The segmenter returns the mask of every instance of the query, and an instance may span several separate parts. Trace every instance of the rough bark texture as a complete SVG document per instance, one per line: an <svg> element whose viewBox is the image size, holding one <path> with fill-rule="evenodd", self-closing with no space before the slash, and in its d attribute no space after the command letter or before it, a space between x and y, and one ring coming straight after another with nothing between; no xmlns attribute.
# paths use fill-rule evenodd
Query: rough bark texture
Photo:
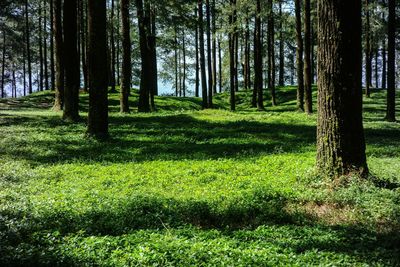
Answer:
<svg viewBox="0 0 400 267"><path fill-rule="evenodd" d="M123 59L122 60L122 68L121 86L120 95L120 111L123 113L130 113L129 106L129 98L131 83L131 45L130 32L129 9L129 0L121 0L120 5L121 22L122 26L121 30L122 40L122 54Z"/></svg>
<svg viewBox="0 0 400 267"><path fill-rule="evenodd" d="M387 92L387 105L386 120L392 122L396 121L396 115L395 98L395 94L396 80L395 82L396 72L395 68L396 66L395 62L396 54L395 46L396 24L396 0L389 0L389 11L388 34L388 74L387 83L388 87Z"/></svg>
<svg viewBox="0 0 400 267"><path fill-rule="evenodd" d="M71 121L78 121L79 119L79 63L77 41L77 0L64 1L64 8L63 25L64 39L63 52L65 68L65 77L64 100L64 108L63 119Z"/></svg>
<svg viewBox="0 0 400 267"><path fill-rule="evenodd" d="M205 59L204 34L204 28L203 23L204 25L203 12L203 0L198 0L199 20L199 35L200 57L201 76L202 92L202 101L203 99L202 106L205 110L208 106L208 99L207 94L208 96L207 88L206 67Z"/></svg>
<svg viewBox="0 0 400 267"><path fill-rule="evenodd" d="M63 41L62 18L62 9L61 0L54 0L54 24L55 48L55 68L56 72L55 79L55 100L53 108L55 111L59 111L63 109L64 99L64 68L63 45Z"/></svg>
<svg viewBox="0 0 400 267"><path fill-rule="evenodd" d="M106 56L107 52L106 13L106 0L88 0L88 16L89 38L89 70L90 82L89 103L88 126L87 135L103 138L108 136L108 86Z"/></svg>
<svg viewBox="0 0 400 267"><path fill-rule="evenodd" d="M296 32L297 48L296 52L297 70L297 81L298 85L297 94L297 108L300 110L304 111L304 90L303 67L303 43L302 32L301 9L301 0L295 0L295 6L296 28Z"/></svg>
<svg viewBox="0 0 400 267"><path fill-rule="evenodd" d="M318 63L318 71L319 75L318 84L318 110L319 108L317 139L317 166L320 172L332 177L354 173L364 175L368 173L365 151L365 142L362 118L362 92L361 88L362 72L361 15L361 2L344 0L319 0L318 5L319 23L318 36L319 40Z"/></svg>
<svg viewBox="0 0 400 267"><path fill-rule="evenodd" d="M312 46L311 39L311 5L310 0L305 0L304 9L304 49L305 47L304 54L304 81L305 103L305 112L310 115L313 111L312 102L312 94L311 71L311 44Z"/></svg>

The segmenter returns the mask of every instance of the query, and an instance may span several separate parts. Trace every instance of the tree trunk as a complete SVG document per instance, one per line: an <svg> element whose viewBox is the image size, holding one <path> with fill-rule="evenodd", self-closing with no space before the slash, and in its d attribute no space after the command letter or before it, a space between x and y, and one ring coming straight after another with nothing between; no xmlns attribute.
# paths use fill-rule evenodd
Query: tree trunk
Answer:
<svg viewBox="0 0 400 267"><path fill-rule="evenodd" d="M106 29L107 25L106 10L106 0L88 0L88 16L89 38L89 47L88 51L90 79L89 106L88 123L88 127L87 131L88 135L100 138L108 137L108 86L106 57L107 51L107 33Z"/></svg>
<svg viewBox="0 0 400 267"><path fill-rule="evenodd" d="M139 101L138 112L151 112L150 103L150 93L153 88L151 88L152 83L151 81L152 77L151 72L151 51L149 45L149 30L150 18L148 12L149 10L147 1L144 6L142 0L136 0L137 6L137 13L139 28L140 49L141 53L141 69L140 86Z"/></svg>
<svg viewBox="0 0 400 267"><path fill-rule="evenodd" d="M55 54L54 45L55 41L54 36L54 0L50 0L50 81L51 85L50 86L51 90L55 90Z"/></svg>
<svg viewBox="0 0 400 267"><path fill-rule="evenodd" d="M221 41L219 37L218 42L218 50L219 58L218 62L219 68L219 93L222 93L222 89L223 85L222 84L222 54Z"/></svg>
<svg viewBox="0 0 400 267"><path fill-rule="evenodd" d="M58 111L63 110L64 100L64 73L63 40L62 17L62 7L61 0L54 0L54 27L53 25L55 40L55 68L56 72L55 79L56 77L55 84L55 100L53 110Z"/></svg>
<svg viewBox="0 0 400 267"><path fill-rule="evenodd" d="M310 115L313 111L312 102L312 94L311 71L311 16L311 5L310 0L305 0L304 9L304 49L305 47L304 54L304 80L305 102L305 112Z"/></svg>
<svg viewBox="0 0 400 267"><path fill-rule="evenodd" d="M182 49L183 67L182 83L182 87L183 97L186 97L186 42L185 31L183 27L182 38Z"/></svg>
<svg viewBox="0 0 400 267"><path fill-rule="evenodd" d="M44 11L43 18L43 49L44 53L43 57L44 63L44 80L45 84L44 85L45 90L49 90L49 77L48 66L47 41L48 37L47 30L47 4L46 6L47 1L45 0L43 2L44 5L43 8Z"/></svg>
<svg viewBox="0 0 400 267"><path fill-rule="evenodd" d="M285 84L284 79L284 75L285 65L284 67L285 62L284 47L283 28L283 20L282 5L282 1L279 1L279 19L280 17L279 24L279 82L278 80L279 86L284 86Z"/></svg>
<svg viewBox="0 0 400 267"><path fill-rule="evenodd" d="M28 91L29 94L32 94L33 90L32 83L32 64L31 57L30 38L30 26L29 22L28 5L28 0L25 0L25 21L26 41L27 52L28 68L28 80L29 84Z"/></svg>
<svg viewBox="0 0 400 267"><path fill-rule="evenodd" d="M383 38L382 51L382 89L387 89L387 57L386 42L386 38Z"/></svg>
<svg viewBox="0 0 400 267"><path fill-rule="evenodd" d="M4 86L5 82L5 63L6 45L6 33L4 28L3 30L3 40L2 57L2 66L1 83L1 98L4 98L5 96Z"/></svg>
<svg viewBox="0 0 400 267"><path fill-rule="evenodd" d="M44 77L44 70L43 47L43 38L42 11L42 0L39 0L38 14L39 18L38 25L38 31L39 53L39 79L38 83L39 87L39 91L43 91L44 87L43 81Z"/></svg>
<svg viewBox="0 0 400 267"><path fill-rule="evenodd" d="M232 29L230 33L229 31L229 44L230 66L230 110L235 112L236 108L236 99L235 95L236 87L236 80L235 82L236 71L235 60L236 62L235 53L235 46L236 42L235 37L236 33L234 31L237 28L234 26L236 22L236 0L230 0L230 4L232 11L229 20L230 25L233 26L233 32Z"/></svg>
<svg viewBox="0 0 400 267"><path fill-rule="evenodd" d="M115 41L115 25L114 21L115 13L115 0L111 0L111 6L110 25L110 38L111 58L111 75L110 79L111 91L112 93L116 93L116 79L115 75L116 71L115 69L116 63Z"/></svg>
<svg viewBox="0 0 400 267"><path fill-rule="evenodd" d="M205 54L204 33L204 29L203 8L203 0L198 0L199 20L199 33L200 59L201 73L202 95L202 101L203 99L202 106L204 110L208 107L207 86L206 69L205 58Z"/></svg>
<svg viewBox="0 0 400 267"><path fill-rule="evenodd" d="M199 26L196 22L195 28L196 26L195 35L195 54L196 52L195 61L195 97L199 97L200 78L200 74L199 72L200 68L199 57ZM196 6L195 11L195 17L198 17L198 9Z"/></svg>
<svg viewBox="0 0 400 267"><path fill-rule="evenodd" d="M116 45L117 46L116 51L116 74L117 76L116 83L119 87L121 85L120 68L120 55L121 45L120 47L121 36L119 32L118 30ZM120 12L121 8L120 5L120 1L118 1L117 4L117 29L120 29L121 25L121 17Z"/></svg>
<svg viewBox="0 0 400 267"><path fill-rule="evenodd" d="M372 61L371 52L370 23L370 21L369 0L365 0L366 18L365 32L366 44L365 50L366 70L366 88L365 93L366 97L370 97L370 91L372 76Z"/></svg>
<svg viewBox="0 0 400 267"><path fill-rule="evenodd" d="M396 0L389 0L388 5L389 3L389 11L388 34L388 76L387 81L388 85L387 94L387 105L386 120L390 122L396 121L396 107L395 103L396 93L395 86L396 88L396 66L395 62L396 58L396 50L395 46L396 36Z"/></svg>
<svg viewBox="0 0 400 267"><path fill-rule="evenodd" d="M335 177L352 173L363 175L368 173L365 150L365 142L362 118L362 58L361 31L362 27L361 16L361 2L344 0L319 0L318 4L319 24L318 36L319 40L318 63L318 71L319 75L318 84L318 107L317 156L317 165L320 172L331 177Z"/></svg>
<svg viewBox="0 0 400 267"><path fill-rule="evenodd" d="M305 94L304 90L303 67L304 66L303 61L303 44L302 31L301 8L301 0L295 0L295 8L296 26L296 30L297 50L296 54L297 68L297 81L298 85L297 94L297 108L302 111L304 111L304 94Z"/></svg>
<svg viewBox="0 0 400 267"><path fill-rule="evenodd" d="M174 25L174 50L175 76L175 96L178 97L180 92L179 71L179 64L180 62L178 58L178 42L177 29L177 25Z"/></svg>
<svg viewBox="0 0 400 267"><path fill-rule="evenodd" d="M84 5L83 0L80 0L80 9L81 13L80 20L80 25L81 33L80 31L81 41L81 61L83 77L83 90L84 92L88 92L88 76L87 61L86 57L87 51L86 37L87 27L85 21L87 21L87 13Z"/></svg>
<svg viewBox="0 0 400 267"><path fill-rule="evenodd" d="M123 59L122 66L122 77L120 95L120 109L121 113L130 113L129 104L129 97L131 85L131 50L130 27L130 23L129 8L130 0L120 0L120 6L121 22L122 26L121 30L122 40L122 50L123 48L122 55Z"/></svg>
<svg viewBox="0 0 400 267"><path fill-rule="evenodd" d="M378 60L379 56L379 51L378 47L375 51L374 56L375 54L375 69L374 67L375 71L375 88L378 89L379 87L379 67L378 63L379 64Z"/></svg>
<svg viewBox="0 0 400 267"><path fill-rule="evenodd" d="M213 93L214 95L217 94L217 53L216 48L217 50L216 37L216 1L214 0L212 0L212 59L212 71L213 76L212 78L213 84L212 89L213 87Z"/></svg>
<svg viewBox="0 0 400 267"><path fill-rule="evenodd" d="M263 85L263 70L262 63L263 65L262 52L262 48L261 25L261 1L257 0L257 9L255 23L255 29L254 52L254 59L255 77L254 86L257 93L257 107L259 111L265 110L264 106Z"/></svg>
<svg viewBox="0 0 400 267"><path fill-rule="evenodd" d="M274 38L275 33L274 18L273 6L273 2L274 1L270 0L268 2L269 15L268 20L268 34L267 32L268 46L268 86L271 92L271 98L272 106L276 106L277 105L275 87L276 82L275 59L275 36Z"/></svg>
<svg viewBox="0 0 400 267"><path fill-rule="evenodd" d="M212 61L212 57L211 36L211 6L209 0L206 0L206 25L207 45L207 55L208 75L208 108L213 108L213 76Z"/></svg>
<svg viewBox="0 0 400 267"><path fill-rule="evenodd" d="M64 32L64 51L63 53L64 57L65 71L64 108L63 119L71 121L79 121L79 83L78 85L79 77L79 63L77 41L77 0L69 0L64 2L63 28Z"/></svg>

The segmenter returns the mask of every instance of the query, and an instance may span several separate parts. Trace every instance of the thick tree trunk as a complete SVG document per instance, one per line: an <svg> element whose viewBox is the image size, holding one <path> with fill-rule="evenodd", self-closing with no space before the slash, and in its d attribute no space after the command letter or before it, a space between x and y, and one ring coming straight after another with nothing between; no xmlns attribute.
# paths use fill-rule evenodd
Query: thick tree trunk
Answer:
<svg viewBox="0 0 400 267"><path fill-rule="evenodd" d="M297 108L302 111L304 111L304 89L303 68L304 64L303 63L303 44L302 31L301 8L301 0L295 0L295 8L296 26L296 30L297 50L296 54L297 68L297 81L298 85L297 94Z"/></svg>
<svg viewBox="0 0 400 267"><path fill-rule="evenodd" d="M130 0L121 0L120 3L121 24L122 24L121 32L122 38L122 54L123 59L122 66L122 75L120 95L120 111L123 113L130 113L129 104L129 99L131 84L131 48L130 29L130 25L129 6Z"/></svg>
<svg viewBox="0 0 400 267"><path fill-rule="evenodd" d="M203 99L202 106L205 110L208 106L208 97L206 72L205 53L204 32L204 28L203 7L203 0L198 0L199 20L199 35L200 57L201 74L202 94L202 101Z"/></svg>
<svg viewBox="0 0 400 267"><path fill-rule="evenodd" d="M362 80L361 7L361 1L335 0L318 0L319 27L318 34L319 39L318 68L319 77L318 82L318 110L319 108L317 139L317 165L320 172L332 177L354 173L364 175L368 173L365 150L365 142L362 118Z"/></svg>
<svg viewBox="0 0 400 267"><path fill-rule="evenodd" d="M396 56L395 40L396 36L396 0L389 0L389 11L388 34L388 76L387 81L388 85L387 94L387 105L386 120L390 122L396 121L396 107L395 103L396 93L395 86L396 88L396 66L395 62Z"/></svg>
<svg viewBox="0 0 400 267"><path fill-rule="evenodd" d="M262 63L263 65L262 52L262 48L261 25L261 1L257 0L257 9L255 23L255 29L254 52L254 59L255 77L254 86L257 93L257 107L259 111L265 110L264 106L263 85L263 70Z"/></svg>
<svg viewBox="0 0 400 267"><path fill-rule="evenodd" d="M79 121L79 83L78 85L79 77L79 63L77 41L77 0L64 1L64 10L63 21L64 39L63 52L65 68L65 77L64 100L64 108L63 119L71 121Z"/></svg>
<svg viewBox="0 0 400 267"><path fill-rule="evenodd" d="M30 38L30 26L29 22L28 5L28 0L25 0L25 11L24 9L25 15L25 21L26 41L27 56L28 64L28 82L29 84L28 89L28 93L31 94L32 94L33 90L32 79L32 64L31 57Z"/></svg>
<svg viewBox="0 0 400 267"><path fill-rule="evenodd" d="M61 0L54 0L54 24L53 29L54 27L55 45L55 69L56 73L55 78L56 78L55 83L55 100L53 108L55 111L59 111L63 109L64 101L64 73L63 40L62 17L62 7Z"/></svg>
<svg viewBox="0 0 400 267"><path fill-rule="evenodd" d="M366 19L365 32L366 44L365 51L366 71L366 88L365 93L366 97L370 97L370 91L372 76L372 65L371 48L370 27L370 17L369 4L369 0L365 0Z"/></svg>
<svg viewBox="0 0 400 267"><path fill-rule="evenodd" d="M88 16L89 38L89 47L88 51L90 79L89 106L88 123L88 127L87 131L88 135L96 137L103 138L108 136L108 86L106 57L107 49L107 33L106 29L107 25L106 10L106 0L88 0Z"/></svg>
<svg viewBox="0 0 400 267"><path fill-rule="evenodd" d="M138 112L151 112L150 101L150 93L153 88L151 88L152 84L151 61L151 50L149 45L150 37L149 31L150 19L148 12L149 10L147 1L143 4L143 0L136 0L137 6L137 13L139 28L140 49L141 53L141 71L140 84L139 101Z"/></svg>
<svg viewBox="0 0 400 267"><path fill-rule="evenodd" d="M312 102L312 98L311 67L311 44L312 46L311 39L311 5L310 0L305 0L304 9L304 49L305 47L304 54L304 80L305 102L305 112L310 115L313 111Z"/></svg>

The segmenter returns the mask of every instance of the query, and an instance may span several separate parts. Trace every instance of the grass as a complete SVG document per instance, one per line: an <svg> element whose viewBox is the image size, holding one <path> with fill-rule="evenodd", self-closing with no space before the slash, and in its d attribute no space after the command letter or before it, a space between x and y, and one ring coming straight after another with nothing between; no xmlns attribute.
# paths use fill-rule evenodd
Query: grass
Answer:
<svg viewBox="0 0 400 267"><path fill-rule="evenodd" d="M38 93L22 99L0 100L0 266L289 266L395 266L400 264L400 124L384 122L384 93L377 91L365 104L365 122L368 159L372 176L364 181L350 176L337 185L314 174L316 115L309 116L295 111L295 89L291 87L279 88L279 107L267 107L267 112L257 112L249 106L250 94L243 92L238 93L238 112L227 112L228 94L219 94L215 100L217 109L201 111L201 100L193 98L160 97L155 100L159 110L153 114L140 114L122 115L118 113L118 95L110 95L110 133L112 138L104 142L85 138L85 123L72 124L60 120L60 114L50 111L53 95L48 92ZM88 96L81 95L82 117L86 117ZM137 93L131 97L132 106L137 102Z"/></svg>

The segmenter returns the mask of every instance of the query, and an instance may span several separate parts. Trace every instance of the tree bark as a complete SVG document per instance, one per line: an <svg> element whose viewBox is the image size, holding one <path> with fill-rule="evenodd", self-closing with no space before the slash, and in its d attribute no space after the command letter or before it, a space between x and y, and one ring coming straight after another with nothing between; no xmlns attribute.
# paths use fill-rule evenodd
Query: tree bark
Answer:
<svg viewBox="0 0 400 267"><path fill-rule="evenodd" d="M236 27L234 26L236 22L236 0L230 0L231 14L229 20L230 25L232 28L230 32L229 33L229 44L230 66L230 110L235 112L236 108L236 98L235 94L236 88L236 78L237 72L235 64L236 63L235 51L236 39L235 37L236 33L235 34Z"/></svg>
<svg viewBox="0 0 400 267"><path fill-rule="evenodd" d="M207 50L208 80L208 103L207 107L212 109L213 105L213 76L212 61L212 57L211 36L211 8L210 1L206 0L206 25L207 45Z"/></svg>
<svg viewBox="0 0 400 267"><path fill-rule="evenodd" d="M116 63L115 41L115 25L114 21L115 13L115 0L111 0L111 6L110 25L110 38L111 58L111 76L110 78L111 92L116 93L116 79L115 75L116 71L115 69Z"/></svg>
<svg viewBox="0 0 400 267"><path fill-rule="evenodd" d="M80 0L80 10L81 14L80 19L80 27L81 31L80 33L81 39L80 37L81 43L81 60L83 79L83 90L84 92L88 92L88 68L86 56L87 52L86 35L87 30L87 26L85 22L87 17L87 14L83 0Z"/></svg>
<svg viewBox="0 0 400 267"><path fill-rule="evenodd" d="M273 6L273 2L274 1L270 0L268 2L269 15L268 20L268 31L267 35L268 43L268 86L271 92L271 100L272 106L276 106L277 105L276 96L276 90L275 86L276 82L275 59L275 36L274 38L275 33L274 18Z"/></svg>
<svg viewBox="0 0 400 267"><path fill-rule="evenodd" d="M44 66L44 86L45 90L49 90L49 81L48 62L47 43L48 36L47 31L47 4L46 6L47 1L45 0L43 2L43 27L43 48L44 56L43 54Z"/></svg>
<svg viewBox="0 0 400 267"><path fill-rule="evenodd" d="M206 71L205 54L204 33L204 28L203 7L203 0L198 0L199 22L199 35L200 57L201 76L202 92L202 101L203 99L202 105L203 109L209 108L208 107L208 97Z"/></svg>
<svg viewBox="0 0 400 267"><path fill-rule="evenodd" d="M87 134L99 138L103 138L108 136L108 83L106 58L107 50L107 35L106 0L88 0L88 16L89 38L89 47L88 51L90 79L89 105L88 124Z"/></svg>
<svg viewBox="0 0 400 267"><path fill-rule="evenodd" d="M64 52L63 50L65 69L65 77L64 100L64 108L63 119L70 121L78 121L79 119L79 63L77 41L77 0L69 0L64 2L63 28L64 36Z"/></svg>
<svg viewBox="0 0 400 267"><path fill-rule="evenodd" d="M64 73L63 40L62 17L62 7L61 0L54 0L54 24L53 29L54 27L55 45L55 68L56 72L55 79L56 77L55 84L55 100L53 110L58 111L63 110L64 100Z"/></svg>
<svg viewBox="0 0 400 267"><path fill-rule="evenodd" d="M44 79L44 70L43 47L43 38L42 11L42 0L39 0L38 14L39 18L38 23L38 28L39 56L39 79L38 83L39 87L39 91L43 91L44 87L43 81Z"/></svg>
<svg viewBox="0 0 400 267"><path fill-rule="evenodd" d="M122 26L121 30L122 40L122 55L123 59L122 66L122 75L120 95L120 109L121 113L130 113L129 104L129 97L131 85L131 50L130 27L129 6L130 0L120 0L120 6L121 22Z"/></svg>
<svg viewBox="0 0 400 267"><path fill-rule="evenodd" d="M370 27L370 17L369 4L369 0L365 0L366 19L365 32L366 44L365 51L366 71L366 88L365 93L366 97L370 97L370 91L372 76L372 65L371 48Z"/></svg>
<svg viewBox="0 0 400 267"><path fill-rule="evenodd" d="M25 21L26 41L27 56L28 64L28 93L31 94L32 94L33 90L32 81L32 64L31 57L30 38L30 26L29 22L28 5L28 0L25 0Z"/></svg>
<svg viewBox="0 0 400 267"><path fill-rule="evenodd" d="M386 42L386 38L383 38L382 45L382 83L382 89L387 89L387 57Z"/></svg>
<svg viewBox="0 0 400 267"><path fill-rule="evenodd" d="M257 8L255 22L255 29L254 52L254 57L255 79L254 84L255 88L255 92L257 92L257 107L259 111L265 110L264 106L263 85L263 70L262 63L263 65L262 54L262 48L261 25L261 0L256 1Z"/></svg>
<svg viewBox="0 0 400 267"><path fill-rule="evenodd" d="M54 45L55 41L54 36L54 0L50 0L50 81L51 85L50 86L51 90L55 90L55 54Z"/></svg>
<svg viewBox="0 0 400 267"><path fill-rule="evenodd" d="M304 111L304 89L303 68L304 64L303 63L303 44L302 31L301 8L301 0L295 0L295 8L296 26L296 30L297 50L296 54L297 68L297 81L298 85L297 94L297 108L302 111Z"/></svg>
<svg viewBox="0 0 400 267"><path fill-rule="evenodd" d="M318 36L319 40L318 63L318 71L319 75L318 84L318 106L317 155L317 166L320 172L332 178L353 173L364 175L368 173L365 150L365 142L362 118L362 58L361 31L362 27L361 16L361 1L335 0L319 0L318 5L319 23Z"/></svg>
<svg viewBox="0 0 400 267"><path fill-rule="evenodd" d="M305 112L310 115L313 111L312 102L312 98L311 67L311 44L312 46L311 39L311 5L310 0L305 0L304 9L304 49L305 47L304 54L304 80L305 102Z"/></svg>
<svg viewBox="0 0 400 267"><path fill-rule="evenodd" d="M5 96L4 83L5 85L5 64L6 46L6 32L4 28L3 30L3 40L2 57L2 66L1 83L1 98L4 98Z"/></svg>
<svg viewBox="0 0 400 267"><path fill-rule="evenodd" d="M284 86L285 84L284 80L285 80L284 74L285 69L285 65L284 44L285 42L283 36L283 20L282 5L282 1L279 1L279 19L280 17L279 24L279 80L278 82L279 86Z"/></svg>
<svg viewBox="0 0 400 267"><path fill-rule="evenodd" d="M200 69L199 56L199 26L196 19L195 28L196 26L195 35L195 54L196 52L195 60L195 97L199 97L200 78L200 72L199 74ZM195 11L195 16L197 19L198 15L198 9L196 6Z"/></svg>
<svg viewBox="0 0 400 267"><path fill-rule="evenodd" d="M217 52L216 33L216 1L214 0L212 0L212 8L211 6L212 12L212 70L213 78L212 76L213 87L212 85L214 95L217 94Z"/></svg>
<svg viewBox="0 0 400 267"><path fill-rule="evenodd" d="M387 81L388 85L387 94L387 103L386 120L390 122L396 121L396 104L395 106L396 96L396 66L395 62L396 58L396 50L395 46L396 36L396 0L389 0L388 5L389 3L389 11L388 34L388 76Z"/></svg>

